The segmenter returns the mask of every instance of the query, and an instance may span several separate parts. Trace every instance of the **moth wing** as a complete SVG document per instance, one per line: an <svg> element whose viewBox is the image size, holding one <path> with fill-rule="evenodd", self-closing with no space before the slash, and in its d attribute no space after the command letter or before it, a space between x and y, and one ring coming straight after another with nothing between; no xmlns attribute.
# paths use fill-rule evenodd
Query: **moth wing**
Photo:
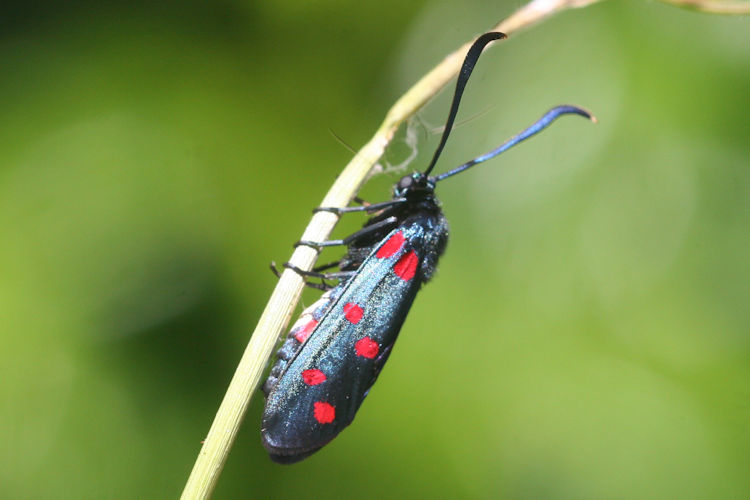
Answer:
<svg viewBox="0 0 750 500"><path fill-rule="evenodd" d="M390 233L365 261L302 347L268 396L263 417L262 442L276 462L290 463L303 459L329 442L350 423L386 361L420 284L419 271L422 228L402 226Z"/></svg>

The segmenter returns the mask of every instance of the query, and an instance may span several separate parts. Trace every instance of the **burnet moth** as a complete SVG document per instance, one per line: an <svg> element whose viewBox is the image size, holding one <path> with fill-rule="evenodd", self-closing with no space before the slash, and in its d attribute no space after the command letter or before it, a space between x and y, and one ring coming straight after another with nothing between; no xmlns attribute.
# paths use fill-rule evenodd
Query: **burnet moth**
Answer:
<svg viewBox="0 0 750 500"><path fill-rule="evenodd" d="M430 176L451 131L465 86L484 47L491 41L504 38L505 34L492 32L480 36L468 51L459 74L447 121L439 144L427 169L405 176L393 187L393 199L381 203L345 208L320 207L315 210L337 213L364 212L372 215L362 229L343 239L323 242L300 241L296 244L319 248L342 245L347 247L347 254L339 261L308 272L285 264L305 277L320 278L321 282L307 284L326 291L321 298L303 312L277 354L277 359L263 388L266 398L261 431L262 441L272 460L286 464L297 462L311 455L329 442L350 424L386 361L418 290L431 278L448 240L448 225L434 192L437 183L492 158L541 131L562 115L574 114L593 119L586 110L568 105L555 107L533 124L495 149L449 171L436 176ZM333 287L324 283L326 279L340 281ZM336 266L339 272L321 272Z"/></svg>

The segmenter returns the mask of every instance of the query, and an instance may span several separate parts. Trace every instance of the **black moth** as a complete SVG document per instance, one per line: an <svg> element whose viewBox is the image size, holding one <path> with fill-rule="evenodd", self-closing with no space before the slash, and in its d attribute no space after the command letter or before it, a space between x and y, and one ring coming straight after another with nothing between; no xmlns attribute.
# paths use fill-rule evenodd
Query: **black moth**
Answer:
<svg viewBox="0 0 750 500"><path fill-rule="evenodd" d="M261 439L272 460L287 464L304 459L329 442L350 424L388 357L406 316L420 287L431 278L448 239L448 225L434 192L436 183L497 155L544 129L561 115L575 114L594 119L589 113L575 106L558 106L549 111L535 123L497 148L450 171L434 177L429 176L451 131L464 88L483 49L489 42L506 37L500 33L488 33L479 37L469 50L463 63L443 135L431 162L425 171L404 176L394 187L392 200L377 204L346 208L317 208L339 214L363 211L374 214L359 231L344 239L319 243L303 241L297 243L318 248L339 245L347 245L347 253L339 262L306 272L285 264L306 277L340 280L338 286L330 287L323 282L307 284L327 290L320 299L304 311L278 352L277 359L263 388L267 398L262 420ZM338 265L340 271L333 273L319 272Z"/></svg>

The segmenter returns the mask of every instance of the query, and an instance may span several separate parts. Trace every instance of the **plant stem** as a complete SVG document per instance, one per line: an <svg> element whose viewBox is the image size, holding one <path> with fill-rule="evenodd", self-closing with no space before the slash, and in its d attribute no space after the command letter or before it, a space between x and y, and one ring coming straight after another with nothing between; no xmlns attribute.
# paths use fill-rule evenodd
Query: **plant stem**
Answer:
<svg viewBox="0 0 750 500"><path fill-rule="evenodd" d="M677 6L706 13L735 15L750 14L750 1L732 0L660 0L663 2Z"/></svg>
<svg viewBox="0 0 750 500"><path fill-rule="evenodd" d="M211 496L250 401L259 383L263 371L281 334L288 323L304 286L303 279L293 271L285 270L278 282L244 352L202 447L183 491L181 499L205 499ZM471 42L468 42L443 60L400 98L387 113L384 121L370 141L355 155L336 180L322 201L321 206L344 207L348 205L366 179L370 171L383 154L400 125L414 114L456 75ZM585 6L599 0L533 0L490 30L510 34L537 23L553 14L568 8ZM318 212L313 217L301 239L315 241L326 241L339 218L330 212ZM290 262L301 269L310 270L317 257L317 251L301 245L293 253Z"/></svg>

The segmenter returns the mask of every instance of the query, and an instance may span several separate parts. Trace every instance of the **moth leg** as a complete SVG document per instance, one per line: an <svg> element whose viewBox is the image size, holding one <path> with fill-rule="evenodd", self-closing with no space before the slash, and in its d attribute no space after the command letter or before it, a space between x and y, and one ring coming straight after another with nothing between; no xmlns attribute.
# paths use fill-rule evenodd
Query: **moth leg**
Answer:
<svg viewBox="0 0 750 500"><path fill-rule="evenodd" d="M282 277L281 276L281 274L277 269L275 261L271 261L270 265L270 269L274 275L278 278Z"/></svg>
<svg viewBox="0 0 750 500"><path fill-rule="evenodd" d="M340 260L336 260L338 261L335 261L320 265L314 267L312 271L318 272L333 268L334 267L338 266L340 264Z"/></svg>
<svg viewBox="0 0 750 500"><path fill-rule="evenodd" d="M362 237L382 229L386 227L394 225L397 221L397 217L393 216L373 224L366 226L354 233L343 239L335 240L331 240L323 242L314 242L305 240L301 240L295 243L293 247L304 246L308 246L319 250L320 248L335 246L347 246L352 242Z"/></svg>
<svg viewBox="0 0 750 500"><path fill-rule="evenodd" d="M325 283L324 282L318 283L309 282L305 280L304 285L312 288L324 291L327 291L333 288L332 286ZM270 265L271 270L277 278L281 278L281 274L277 268L275 262L272 261ZM285 263L284 267L287 267Z"/></svg>
<svg viewBox="0 0 750 500"><path fill-rule="evenodd" d="M318 278L324 280L338 280L351 277L357 272L351 271L328 273L322 273L314 271L305 271L294 265L288 262L283 264L284 268L290 269L294 271L301 276L304 277Z"/></svg>
<svg viewBox="0 0 750 500"><path fill-rule="evenodd" d="M346 213L359 212L365 212L369 213L401 204L406 202L406 199L402 198L395 199L379 203L371 204L363 202L362 206L348 207L341 208L337 207L318 207L313 209L313 213L322 212L330 212L339 215Z"/></svg>

